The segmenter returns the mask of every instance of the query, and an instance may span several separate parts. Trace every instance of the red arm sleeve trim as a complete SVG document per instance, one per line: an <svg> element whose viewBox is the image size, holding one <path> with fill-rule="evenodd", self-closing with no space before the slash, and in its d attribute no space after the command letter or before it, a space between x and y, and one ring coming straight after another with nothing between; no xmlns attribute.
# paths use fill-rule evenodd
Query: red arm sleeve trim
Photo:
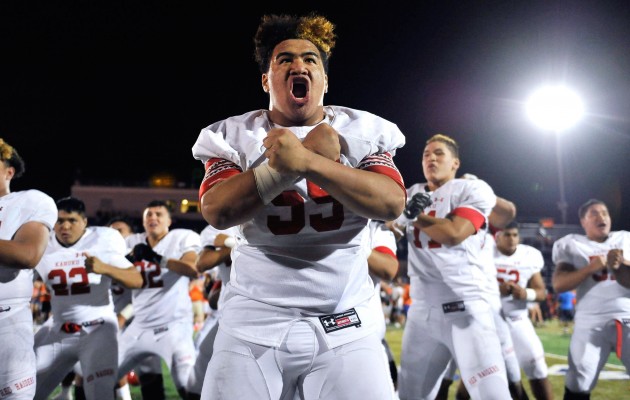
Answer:
<svg viewBox="0 0 630 400"><path fill-rule="evenodd" d="M205 167L206 172L202 182L201 183L199 191L199 201L201 201L202 196L212 187L219 182L239 173L242 173L242 169L236 164L227 160L219 158L211 158L206 162Z"/></svg>
<svg viewBox="0 0 630 400"><path fill-rule="evenodd" d="M484 215L475 210L468 208L457 208L450 214L467 219L472 223L475 228L475 231L477 231L485 225L485 219Z"/></svg>
<svg viewBox="0 0 630 400"><path fill-rule="evenodd" d="M495 225L489 224L489 232L495 237L498 232L502 231L502 229L494 226Z"/></svg>
<svg viewBox="0 0 630 400"><path fill-rule="evenodd" d="M373 249L373 250L381 253L390 255L397 259L397 257L396 253L392 251L389 247L385 246L378 246Z"/></svg>
<svg viewBox="0 0 630 400"><path fill-rule="evenodd" d="M221 288L222 282L221 280L216 280L213 284L211 288L211 291L217 290Z"/></svg>
<svg viewBox="0 0 630 400"><path fill-rule="evenodd" d="M373 154L366 157L360 162L357 168L382 174L388 176L396 182L405 194L405 200L406 198L406 188L402 176L393 161L393 159L390 153L381 153L377 154Z"/></svg>

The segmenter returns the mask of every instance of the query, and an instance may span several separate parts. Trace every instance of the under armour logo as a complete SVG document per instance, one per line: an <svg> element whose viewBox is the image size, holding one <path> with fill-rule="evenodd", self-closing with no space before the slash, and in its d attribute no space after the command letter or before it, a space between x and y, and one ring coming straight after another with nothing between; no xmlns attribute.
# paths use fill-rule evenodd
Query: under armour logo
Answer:
<svg viewBox="0 0 630 400"><path fill-rule="evenodd" d="M335 325L335 320L333 318L322 320L326 327L327 327L331 325Z"/></svg>

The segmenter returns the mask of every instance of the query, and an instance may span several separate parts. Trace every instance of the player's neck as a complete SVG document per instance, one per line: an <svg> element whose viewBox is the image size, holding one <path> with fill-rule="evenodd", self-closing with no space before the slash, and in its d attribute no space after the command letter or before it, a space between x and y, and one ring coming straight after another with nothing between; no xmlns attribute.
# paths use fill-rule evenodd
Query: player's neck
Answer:
<svg viewBox="0 0 630 400"><path fill-rule="evenodd" d="M511 256L516 252L516 248L512 249L507 248L503 249L498 247L497 248L501 254L502 254L509 257L510 256Z"/></svg>
<svg viewBox="0 0 630 400"><path fill-rule="evenodd" d="M322 105L314 114L304 119L295 120L291 119L286 115L272 108L268 111L266 113L271 130L276 125L283 127L304 126L314 126L318 124L324 120L327 116Z"/></svg>
<svg viewBox="0 0 630 400"><path fill-rule="evenodd" d="M602 243L606 241L608 239L609 235L610 234L605 234L607 235L591 235L593 236L587 235L588 240L596 242L601 243Z"/></svg>
<svg viewBox="0 0 630 400"><path fill-rule="evenodd" d="M168 229L167 231L161 234L157 235L147 235L147 240L149 245L153 248L168 234Z"/></svg>
<svg viewBox="0 0 630 400"><path fill-rule="evenodd" d="M432 192L438 189L448 182L454 178L449 178L441 180L437 180L437 179L430 181L427 182L427 185L431 192Z"/></svg>

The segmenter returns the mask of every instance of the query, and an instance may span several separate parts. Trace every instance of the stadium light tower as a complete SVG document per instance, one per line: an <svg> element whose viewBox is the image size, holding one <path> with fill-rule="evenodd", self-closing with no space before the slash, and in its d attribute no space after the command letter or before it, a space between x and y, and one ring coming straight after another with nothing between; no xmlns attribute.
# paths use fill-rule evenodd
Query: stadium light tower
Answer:
<svg viewBox="0 0 630 400"><path fill-rule="evenodd" d="M579 96L573 91L563 86L546 86L535 91L526 102L526 107L527 113L532 122L540 128L546 131L553 132L556 137L556 152L560 197L558 204L562 219L562 223L566 225L566 217L568 205L565 195L563 163L562 158L561 135L575 125L582 117L584 113L584 106Z"/></svg>

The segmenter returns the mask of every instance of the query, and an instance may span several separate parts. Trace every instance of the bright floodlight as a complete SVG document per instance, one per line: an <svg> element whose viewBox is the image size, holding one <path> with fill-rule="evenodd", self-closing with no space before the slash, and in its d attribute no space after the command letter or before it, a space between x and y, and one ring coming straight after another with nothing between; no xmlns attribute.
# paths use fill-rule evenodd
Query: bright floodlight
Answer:
<svg viewBox="0 0 630 400"><path fill-rule="evenodd" d="M562 86L548 86L537 91L528 99L526 107L528 115L534 123L543 129L557 132L561 132L575 125L580 119L584 112L584 107L582 101L576 93Z"/></svg>

